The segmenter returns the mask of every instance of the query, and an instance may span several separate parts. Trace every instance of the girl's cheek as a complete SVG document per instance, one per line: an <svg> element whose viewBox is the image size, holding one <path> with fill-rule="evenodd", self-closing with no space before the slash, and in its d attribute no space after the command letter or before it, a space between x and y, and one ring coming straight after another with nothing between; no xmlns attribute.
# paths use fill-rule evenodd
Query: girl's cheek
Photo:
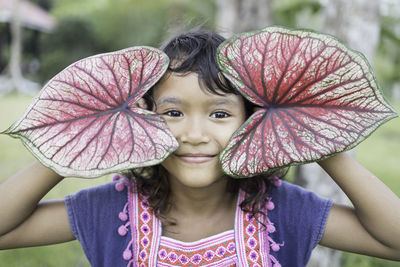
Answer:
<svg viewBox="0 0 400 267"><path fill-rule="evenodd" d="M178 137L180 130L179 126L175 123L170 120L166 119L165 120L165 121L168 127L176 139Z"/></svg>

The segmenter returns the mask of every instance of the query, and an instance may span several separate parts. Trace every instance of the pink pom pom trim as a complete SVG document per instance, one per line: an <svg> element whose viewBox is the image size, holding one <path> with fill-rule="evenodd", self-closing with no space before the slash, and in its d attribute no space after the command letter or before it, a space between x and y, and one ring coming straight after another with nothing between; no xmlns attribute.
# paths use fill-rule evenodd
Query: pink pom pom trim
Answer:
<svg viewBox="0 0 400 267"><path fill-rule="evenodd" d="M124 251L123 254L123 258L126 260L128 260L132 258L132 254L130 250L128 249Z"/></svg>
<svg viewBox="0 0 400 267"><path fill-rule="evenodd" d="M125 221L129 218L128 217L126 213L120 212L118 216L120 220Z"/></svg>
<svg viewBox="0 0 400 267"><path fill-rule="evenodd" d="M275 252L280 250L280 246L277 244L272 244L271 249L272 247L273 252L274 250Z"/></svg>
<svg viewBox="0 0 400 267"><path fill-rule="evenodd" d="M272 224L268 224L267 227L267 231L270 233L272 233L276 231L276 229L274 225Z"/></svg>
<svg viewBox="0 0 400 267"><path fill-rule="evenodd" d="M119 192L123 191L124 189L125 184L123 182L119 182L115 184L115 189Z"/></svg>
<svg viewBox="0 0 400 267"><path fill-rule="evenodd" d="M269 200L266 206L268 210L272 210L276 207L275 206L273 202Z"/></svg>
<svg viewBox="0 0 400 267"><path fill-rule="evenodd" d="M120 226L118 229L118 233L120 236L124 236L126 235L128 230L126 228L124 225Z"/></svg>

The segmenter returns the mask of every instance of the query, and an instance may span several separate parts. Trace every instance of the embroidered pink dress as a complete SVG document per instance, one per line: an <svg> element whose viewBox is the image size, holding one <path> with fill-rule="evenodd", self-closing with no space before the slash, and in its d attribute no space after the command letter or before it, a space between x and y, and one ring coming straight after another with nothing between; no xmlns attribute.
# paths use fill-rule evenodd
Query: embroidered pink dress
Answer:
<svg viewBox="0 0 400 267"><path fill-rule="evenodd" d="M185 243L162 236L161 223L156 216L152 213L146 200L142 195L135 193L136 185L132 182L122 181L116 184L116 189L122 191L127 185L128 200L119 216L123 222L118 231L121 236L131 234L131 240L122 255L127 262L127 266L208 266L260 266L281 267L278 261L269 253L271 249L277 252L283 244L275 243L268 234L276 231L273 223L267 219L266 230L250 213L244 212L239 208L236 209L234 230L229 231L191 243ZM274 204L270 199L264 210L265 214L274 209ZM237 208L245 197L245 193L240 190Z"/></svg>

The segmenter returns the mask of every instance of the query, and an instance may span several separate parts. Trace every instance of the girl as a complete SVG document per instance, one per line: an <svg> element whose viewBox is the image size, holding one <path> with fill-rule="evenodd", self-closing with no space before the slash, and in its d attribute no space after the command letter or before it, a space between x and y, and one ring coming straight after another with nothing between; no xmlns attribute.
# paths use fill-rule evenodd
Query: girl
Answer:
<svg viewBox="0 0 400 267"><path fill-rule="evenodd" d="M199 31L178 36L162 47L171 60L168 71L139 104L143 108L153 109L161 114L179 143L179 148L160 165L139 170L132 170L125 174L129 178L79 192L62 200L40 201L43 196L63 178L36 162L0 185L0 249L52 244L78 239L91 264L95 266L163 266L305 266L314 247L318 244L342 250L400 261L400 199L378 179L344 153L319 161L320 165L344 191L355 207L337 205L312 193L278 179L279 174L263 175L247 179L233 179L222 174L218 156L234 132L253 111L254 107L243 98L219 73L214 58L218 46L224 39L215 33Z"/></svg>

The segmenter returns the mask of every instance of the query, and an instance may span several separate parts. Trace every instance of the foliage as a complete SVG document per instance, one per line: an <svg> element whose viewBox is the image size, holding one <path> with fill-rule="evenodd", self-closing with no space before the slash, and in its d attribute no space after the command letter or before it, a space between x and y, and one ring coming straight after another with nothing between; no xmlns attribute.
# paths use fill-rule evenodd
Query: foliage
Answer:
<svg viewBox="0 0 400 267"><path fill-rule="evenodd" d="M378 77L382 82L383 87L390 88L394 84L400 82L400 52L399 54L400 46L400 34L398 34L398 27L400 24L400 17L396 16L383 16L381 22L381 38L378 49L376 52L375 59L374 61Z"/></svg>
<svg viewBox="0 0 400 267"><path fill-rule="evenodd" d="M376 82L371 68L363 56L351 50L329 35L303 30L292 30L281 27L267 27L261 30L239 34L223 43L218 49L217 58L221 71L245 97L260 108L233 134L229 143L220 156L222 167L225 173L239 177L247 177L284 167L314 161L342 151L349 150L369 136L378 126L397 115L383 97Z"/></svg>
<svg viewBox="0 0 400 267"><path fill-rule="evenodd" d="M39 76L40 80L44 82L73 62L90 55L103 51L105 49L97 42L92 25L86 19L79 17L67 17L60 20L58 26L53 34L49 35L42 35L40 47L41 51L41 59L40 57L41 69Z"/></svg>
<svg viewBox="0 0 400 267"><path fill-rule="evenodd" d="M168 29L178 29L182 27L190 28L203 23L206 28L213 28L215 4L212 0L208 0L199 2L186 0L154 0L150 1L142 0L128 0L124 1L102 0L79 1L75 0L53 0L53 7L51 11L58 20L58 28L51 34L42 36L40 41L41 53L41 69L39 77L43 83L74 61L95 54L113 51L133 46L142 45L157 47L169 36Z"/></svg>
<svg viewBox="0 0 400 267"><path fill-rule="evenodd" d="M77 60L93 54L108 52L136 45L148 45L156 47L171 34L182 28L189 28L203 24L207 28L213 29L215 20L216 8L215 0L194 1L186 0L74 0L33 0L38 4L51 11L58 21L58 27L52 34L41 34L38 42L37 33L33 34L28 30L24 31L29 36L24 39L24 65L29 66L31 59L39 57L40 61L40 71L33 78L44 83L65 67ZM397 14L383 14L382 20L381 39L374 63L378 79L385 88L391 88L393 84L400 80L400 63L398 26L400 18ZM298 27L301 19L305 17L301 23L301 27L310 27L318 29L321 22L321 11L323 7L323 0L273 0L273 12L275 22L280 25L294 27ZM4 61L8 59L6 46L3 50L1 55ZM7 34L6 30L2 28L2 35ZM26 66L25 73L29 71Z"/></svg>
<svg viewBox="0 0 400 267"><path fill-rule="evenodd" d="M81 60L71 65L58 74L43 88L22 117L8 129L4 133L21 139L25 146L44 164L64 176L95 177L136 167L141 167L158 164L177 148L178 144L162 118L154 112L138 108L135 104L163 75L169 64L169 57L159 49L148 47L139 46L89 57Z"/></svg>
<svg viewBox="0 0 400 267"><path fill-rule="evenodd" d="M377 50L376 50L373 64L377 79L382 86L385 95L390 96L391 88L400 81L400 32L399 28L400 22L400 4L395 1L390 2L384 7L390 11L381 11L381 34ZM321 30L321 25L323 22L322 11L324 7L324 0L273 0L274 17L276 24L284 26L306 28L312 28L317 30ZM381 1L382 5L386 1Z"/></svg>
<svg viewBox="0 0 400 267"><path fill-rule="evenodd" d="M322 7L321 1L317 0L286 0L282 1L273 1L274 15L275 22L280 25L291 27L298 27L298 15L304 12L309 12L311 16L318 16L319 12Z"/></svg>

